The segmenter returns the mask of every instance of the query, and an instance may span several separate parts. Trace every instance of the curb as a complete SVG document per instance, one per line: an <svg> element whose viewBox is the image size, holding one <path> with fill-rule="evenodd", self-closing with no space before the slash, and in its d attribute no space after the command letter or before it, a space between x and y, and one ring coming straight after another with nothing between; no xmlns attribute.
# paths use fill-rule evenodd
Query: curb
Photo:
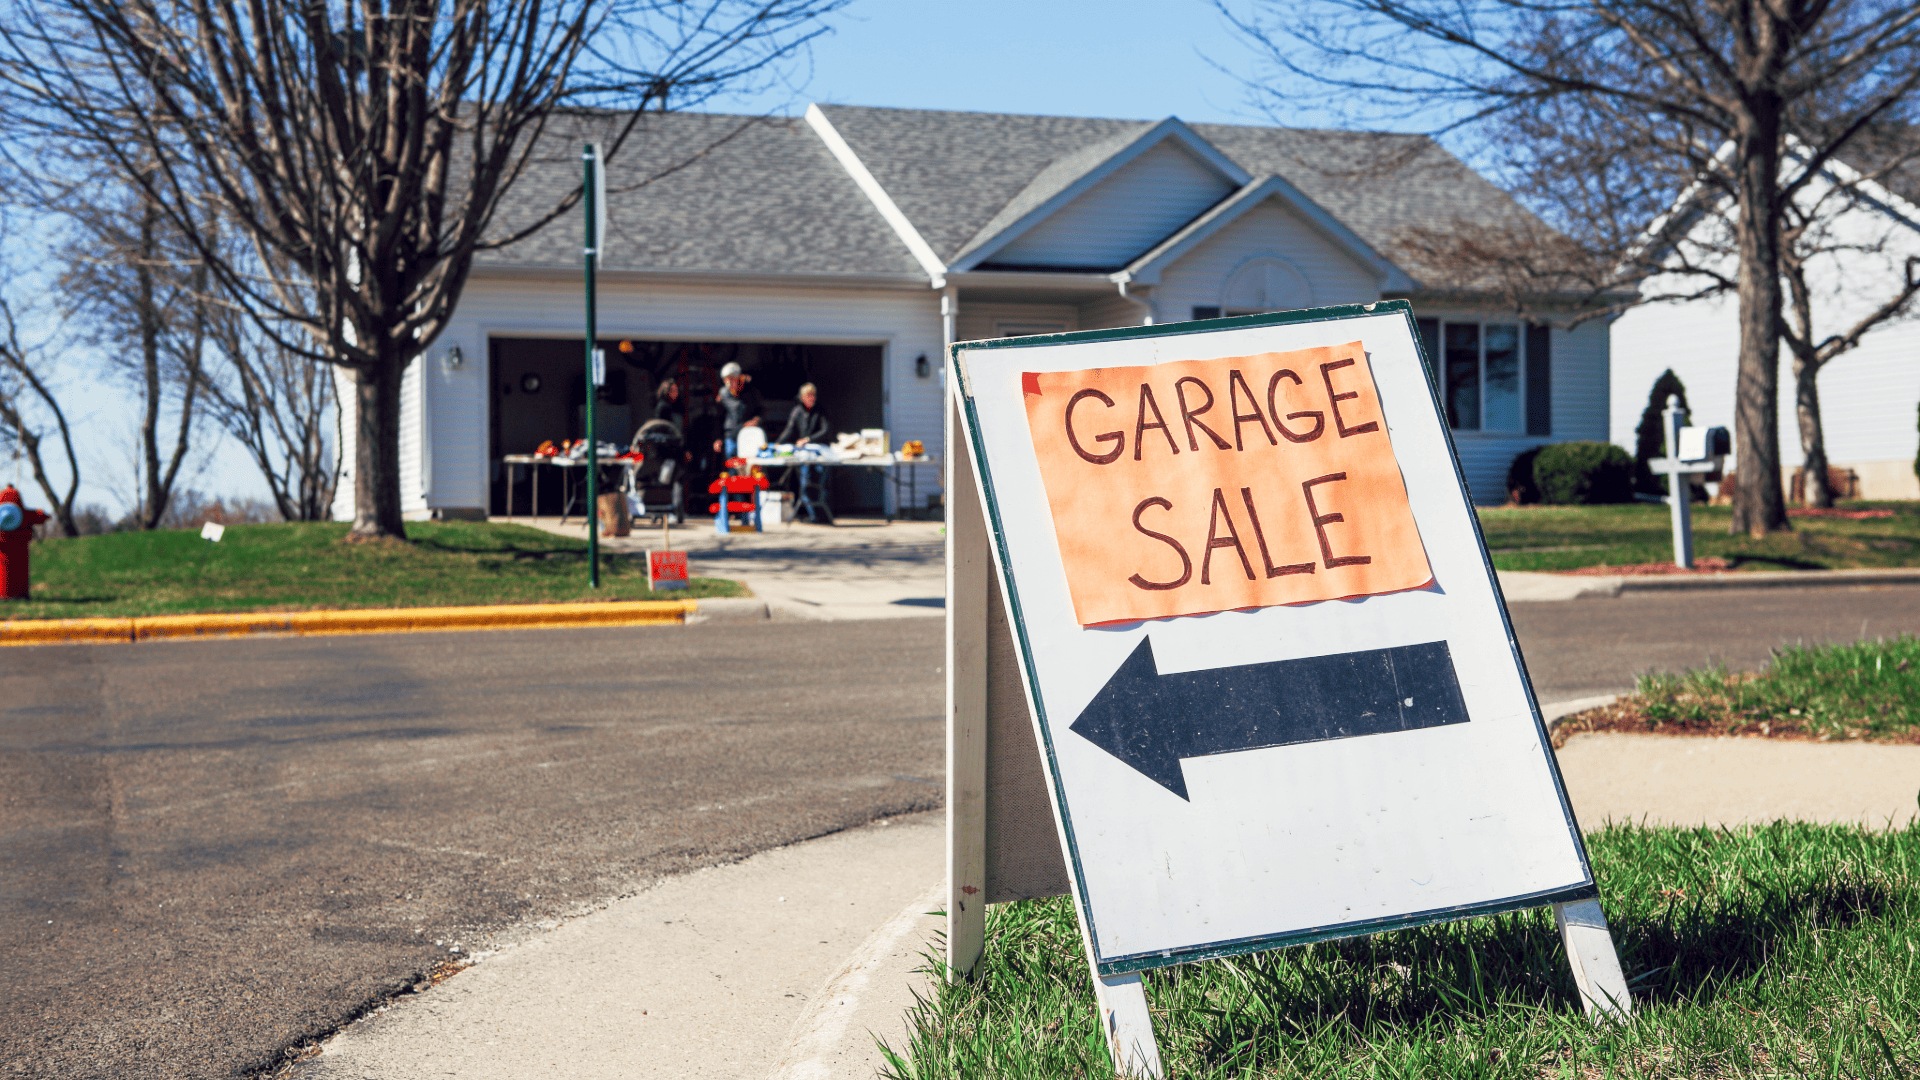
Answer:
<svg viewBox="0 0 1920 1080"><path fill-rule="evenodd" d="M1770 572L1730 572L1707 574L1679 574L1668 576L1629 576L1620 578L1620 592L1650 592L1747 588L1820 587L1920 584L1920 569L1860 569Z"/></svg>
<svg viewBox="0 0 1920 1080"><path fill-rule="evenodd" d="M1614 704L1624 695L1620 694L1605 694L1582 698L1542 704L1540 708L1550 741L1557 734L1557 730L1567 718L1581 712Z"/></svg>
<svg viewBox="0 0 1920 1080"><path fill-rule="evenodd" d="M729 601L680 600L327 611L291 613L222 614L62 620L20 620L0 622L0 647L58 644L112 643L275 634L307 636L383 633L679 624L700 621L699 610Z"/></svg>

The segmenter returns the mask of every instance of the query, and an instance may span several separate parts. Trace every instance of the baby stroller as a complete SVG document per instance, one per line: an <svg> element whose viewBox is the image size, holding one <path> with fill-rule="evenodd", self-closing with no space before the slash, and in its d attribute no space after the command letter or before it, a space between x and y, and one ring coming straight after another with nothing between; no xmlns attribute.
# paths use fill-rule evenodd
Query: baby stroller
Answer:
<svg viewBox="0 0 1920 1080"><path fill-rule="evenodd" d="M684 440L680 428L669 420L655 419L642 424L631 440L630 450L642 455L642 461L628 472L628 499L633 518L653 517L656 526L669 517L673 524L683 524L683 502Z"/></svg>

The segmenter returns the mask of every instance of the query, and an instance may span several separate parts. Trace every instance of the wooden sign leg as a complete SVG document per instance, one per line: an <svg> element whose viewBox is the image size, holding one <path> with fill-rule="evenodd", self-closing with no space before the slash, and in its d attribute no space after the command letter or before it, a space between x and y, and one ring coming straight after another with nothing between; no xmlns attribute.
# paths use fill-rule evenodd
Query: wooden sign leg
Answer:
<svg viewBox="0 0 1920 1080"><path fill-rule="evenodd" d="M1603 1018L1624 1022L1631 1012L1631 999L1608 926L1598 900L1594 899L1554 905L1555 919L1565 945L1575 982L1588 1015L1597 1022Z"/></svg>
<svg viewBox="0 0 1920 1080"><path fill-rule="evenodd" d="M977 492L967 441L950 395L947 430L946 653L947 819L948 827L947 966L950 980L969 974L983 952L986 898L987 648L990 558L986 522Z"/></svg>
<svg viewBox="0 0 1920 1080"><path fill-rule="evenodd" d="M1151 1023L1151 1017L1140 974L1136 972L1107 977L1095 975L1095 991L1102 1025L1116 1069L1127 1077L1162 1078L1164 1073Z"/></svg>

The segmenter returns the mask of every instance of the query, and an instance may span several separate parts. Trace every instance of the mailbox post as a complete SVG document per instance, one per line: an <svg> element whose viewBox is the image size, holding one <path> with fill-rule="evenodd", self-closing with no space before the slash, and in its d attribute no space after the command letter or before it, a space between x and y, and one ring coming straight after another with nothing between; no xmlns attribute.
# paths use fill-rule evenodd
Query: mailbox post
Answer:
<svg viewBox="0 0 1920 1080"><path fill-rule="evenodd" d="M1670 396L1662 414L1664 432L1670 456L1649 461L1649 466L1654 472L1670 477L1669 498L1676 565L1683 569L1692 569L1694 565L1693 544L1691 534L1690 492L1692 476L1717 474L1730 447L1730 436L1724 427L1699 428L1687 425L1691 414L1679 404L1678 396Z"/></svg>

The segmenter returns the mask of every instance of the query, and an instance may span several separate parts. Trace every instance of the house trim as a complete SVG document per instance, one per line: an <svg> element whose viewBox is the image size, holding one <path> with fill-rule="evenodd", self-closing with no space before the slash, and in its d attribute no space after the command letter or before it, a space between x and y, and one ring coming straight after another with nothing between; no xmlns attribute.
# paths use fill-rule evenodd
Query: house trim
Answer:
<svg viewBox="0 0 1920 1080"><path fill-rule="evenodd" d="M825 146L903 242L926 273L934 288L940 288L947 268L833 125L817 103L810 103L805 114L806 122L821 139Z"/></svg>

